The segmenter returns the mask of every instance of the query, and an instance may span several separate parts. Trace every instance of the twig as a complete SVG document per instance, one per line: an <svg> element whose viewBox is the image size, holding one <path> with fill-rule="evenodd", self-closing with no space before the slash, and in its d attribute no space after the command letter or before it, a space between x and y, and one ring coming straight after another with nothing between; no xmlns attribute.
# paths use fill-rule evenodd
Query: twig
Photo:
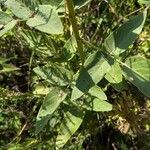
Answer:
<svg viewBox="0 0 150 150"><path fill-rule="evenodd" d="M26 122L23 126L19 133L18 132L17 136L14 137L12 141L7 145L9 145L15 141L22 133L25 129L27 125L27 120Z"/></svg>
<svg viewBox="0 0 150 150"><path fill-rule="evenodd" d="M125 18L134 14L142 10L143 9L145 8L143 7L140 8L126 15Z"/></svg>

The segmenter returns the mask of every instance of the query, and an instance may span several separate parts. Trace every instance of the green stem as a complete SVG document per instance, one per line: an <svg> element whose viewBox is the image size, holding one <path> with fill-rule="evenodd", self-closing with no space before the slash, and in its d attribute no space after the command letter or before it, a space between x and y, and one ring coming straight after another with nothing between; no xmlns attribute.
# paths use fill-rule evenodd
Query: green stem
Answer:
<svg viewBox="0 0 150 150"><path fill-rule="evenodd" d="M84 56L83 47L83 46L81 38L80 40L79 32L76 19L75 14L74 5L72 0L66 0L66 4L69 15L69 17L73 30L73 31L77 44L78 53L79 53L81 60L83 66L85 58Z"/></svg>

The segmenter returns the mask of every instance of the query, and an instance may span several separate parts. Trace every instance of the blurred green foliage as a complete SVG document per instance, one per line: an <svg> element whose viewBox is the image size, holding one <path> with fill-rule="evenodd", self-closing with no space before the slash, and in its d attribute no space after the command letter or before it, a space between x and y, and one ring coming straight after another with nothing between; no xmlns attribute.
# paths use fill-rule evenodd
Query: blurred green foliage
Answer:
<svg viewBox="0 0 150 150"><path fill-rule="evenodd" d="M64 71L71 70L74 74L79 68L79 56L74 54L76 51L76 44L73 38L69 39L71 29L68 20L62 19L65 30L64 36L60 35L53 35L45 34L35 29L31 29L23 22L19 22L12 30L1 37L0 44L0 71L6 68L11 70L0 72L0 149L5 150L20 150L24 149L29 150L40 150L55 149L56 138L59 130L59 126L63 121L63 117L64 110L68 109L68 102L62 104L62 107L57 110L45 124L44 129L38 134L35 133L36 125L36 117L38 113L45 96L51 88L50 84L56 85L60 84L70 86L71 83L67 83L73 78L66 76L66 82L59 80L56 84L52 81L45 81L43 74L38 76L35 71L37 66L42 66L46 64L51 68L57 68L63 70L59 68L65 67ZM113 110L109 112L93 112L87 111L82 124L79 128L62 149L73 150L79 150L83 149L88 150L106 150L117 149L121 150L136 149L141 149L146 150L150 149L150 99L146 97L141 93L137 92L137 88L130 84L125 80L119 85L107 83L106 79L102 79L98 84L105 92L110 103L113 104ZM145 5L134 0L120 1L122 0L111 0L107 1L103 0L93 0L79 10L79 0L76 4L76 15L79 26L80 35L83 40L85 49L86 57L90 56L95 51L95 45L102 49L104 41L109 34L120 26L128 18L133 15L139 14L140 11L145 8ZM150 28L149 30L150 19L149 8L147 18L142 32L133 44L125 52L120 55L124 61L129 56L139 55L150 59ZM56 10L63 16L64 9L62 7L61 0L59 0L60 7ZM39 0L38 3L45 4L50 4L47 0L41 1ZM62 74L56 74L52 79L61 78ZM50 2L53 6L57 5L54 0ZM1 10L7 9L1 3ZM73 45L68 44L71 39ZM66 90L64 87L60 90ZM5 11L10 14L9 10ZM78 105L81 105L79 100Z"/></svg>

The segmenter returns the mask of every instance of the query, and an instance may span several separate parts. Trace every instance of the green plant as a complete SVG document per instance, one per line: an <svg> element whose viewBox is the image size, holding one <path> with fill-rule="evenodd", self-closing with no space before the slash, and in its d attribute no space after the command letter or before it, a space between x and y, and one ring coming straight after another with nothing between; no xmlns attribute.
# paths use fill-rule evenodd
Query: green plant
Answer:
<svg viewBox="0 0 150 150"><path fill-rule="evenodd" d="M116 104L111 104L106 93L111 86L120 93L124 89L126 89L126 85L133 85L137 88L136 90L148 98L150 98L150 60L141 54L133 55L132 51L133 49L132 45L142 31L147 15L148 6L143 6L136 16L130 18L122 24L117 24L119 27L109 34L107 38L103 39L103 44L97 45L85 40L82 36L82 31L78 27L78 20L81 18L75 16L75 10L80 11L91 1L89 0L76 1L68 0L62 1L62 0L47 2L25 0L23 1L15 0L7 0L1 2L5 9L0 12L0 21L1 25L0 36L6 37L13 34L29 48L30 52L30 58L28 66L28 92L32 89L32 94L37 98L45 97L39 110L36 120L36 134L43 132L45 135L45 129L49 130L52 128L53 137L49 141L58 149L62 148L79 128L84 121L85 116L90 112L107 112L115 109ZM1 69L1 72L8 72L5 68L7 59L1 58L0 64L5 69ZM130 122L131 127L139 133L139 128L135 127L136 120L133 124ZM124 112L125 108L130 106L125 106L121 103L121 110ZM149 1L138 1L142 4L149 4ZM13 67L10 71L19 70ZM111 2L107 2L109 7L110 3ZM95 33L92 39L97 34Z"/></svg>

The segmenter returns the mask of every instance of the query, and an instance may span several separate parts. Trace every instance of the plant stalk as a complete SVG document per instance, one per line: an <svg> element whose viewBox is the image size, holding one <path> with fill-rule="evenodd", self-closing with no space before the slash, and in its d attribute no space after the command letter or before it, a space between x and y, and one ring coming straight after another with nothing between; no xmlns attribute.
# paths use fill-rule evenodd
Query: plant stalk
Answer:
<svg viewBox="0 0 150 150"><path fill-rule="evenodd" d="M82 66L84 64L85 56L84 57L83 46L81 38L80 40L79 32L76 19L75 14L74 5L72 0L66 0L65 3L66 1L66 6L68 11L69 17L72 27L75 38L76 39L78 52L81 60Z"/></svg>

